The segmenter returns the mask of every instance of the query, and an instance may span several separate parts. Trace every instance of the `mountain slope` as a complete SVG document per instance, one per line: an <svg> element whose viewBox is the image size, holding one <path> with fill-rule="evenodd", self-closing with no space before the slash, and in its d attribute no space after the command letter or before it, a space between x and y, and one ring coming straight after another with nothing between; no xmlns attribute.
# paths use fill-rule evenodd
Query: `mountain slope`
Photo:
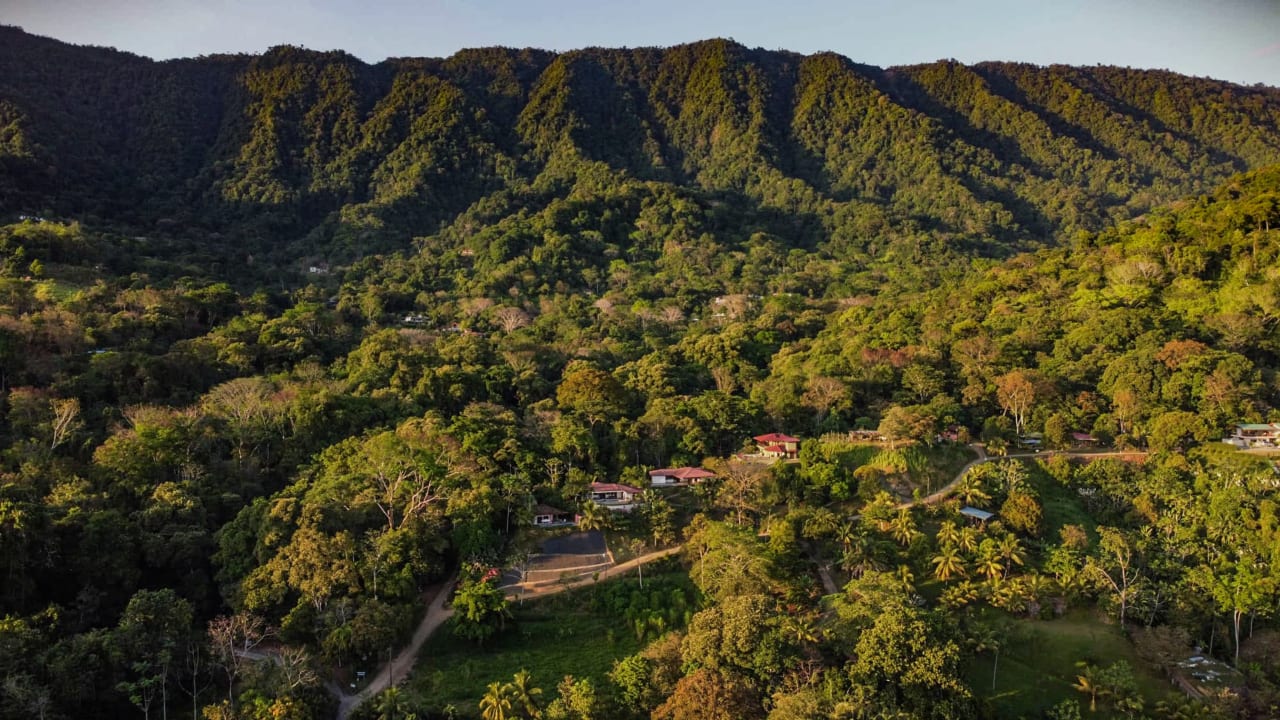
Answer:
<svg viewBox="0 0 1280 720"><path fill-rule="evenodd" d="M408 239L435 234L477 204L536 212L572 192L604 194L630 177L703 193L730 193L761 211L791 213L798 221L788 242L797 247L883 248L893 235L921 231L989 255L1035 246L1142 213L1156 204L1204 191L1231 174L1280 161L1280 91L1152 71L949 61L883 70L828 53L810 56L750 49L722 39L663 49L589 49L564 53L496 48L465 51L447 59L390 59L372 66L346 54L279 47L259 56L221 56L158 62L107 49L78 47L0 27L0 199L5 209L93 215L110 223L153 229L161 219L236 236L240 248L296 255L319 252L342 256L406 247Z"/></svg>

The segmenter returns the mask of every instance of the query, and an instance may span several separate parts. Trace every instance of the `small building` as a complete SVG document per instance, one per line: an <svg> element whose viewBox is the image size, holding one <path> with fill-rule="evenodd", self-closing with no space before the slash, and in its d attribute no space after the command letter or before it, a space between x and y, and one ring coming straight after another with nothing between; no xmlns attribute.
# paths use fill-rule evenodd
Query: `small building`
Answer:
<svg viewBox="0 0 1280 720"><path fill-rule="evenodd" d="M545 504L536 504L533 509L533 522L535 526L542 527L556 527L574 525L575 521L573 514L567 512Z"/></svg>
<svg viewBox="0 0 1280 720"><path fill-rule="evenodd" d="M425 315L418 313L410 313L403 316L402 323L408 325L422 325L426 323L428 319Z"/></svg>
<svg viewBox="0 0 1280 720"><path fill-rule="evenodd" d="M635 507L643 490L626 484L593 482L589 488L591 501L614 511L627 512Z"/></svg>
<svg viewBox="0 0 1280 720"><path fill-rule="evenodd" d="M861 430L850 430L848 433L848 440L851 442L885 442L885 437L877 430L869 430L863 429Z"/></svg>
<svg viewBox="0 0 1280 720"><path fill-rule="evenodd" d="M790 458L798 458L800 439L780 433L770 433L752 438L757 444L759 454L767 457Z"/></svg>
<svg viewBox="0 0 1280 720"><path fill-rule="evenodd" d="M990 520L995 517L995 513L968 506L960 508L960 514L968 520L972 524L979 525L983 525Z"/></svg>
<svg viewBox="0 0 1280 720"><path fill-rule="evenodd" d="M1097 438L1091 434L1079 432L1071 432L1071 439L1074 446L1081 447L1093 447L1097 446L1099 442Z"/></svg>
<svg viewBox="0 0 1280 720"><path fill-rule="evenodd" d="M1240 423L1235 426L1232 435L1224 441L1240 447L1271 447L1280 444L1280 423Z"/></svg>
<svg viewBox="0 0 1280 720"><path fill-rule="evenodd" d="M650 481L653 486L673 486L699 483L707 479L717 477L714 473L699 467L682 467L678 468L670 468L656 469L649 472Z"/></svg>

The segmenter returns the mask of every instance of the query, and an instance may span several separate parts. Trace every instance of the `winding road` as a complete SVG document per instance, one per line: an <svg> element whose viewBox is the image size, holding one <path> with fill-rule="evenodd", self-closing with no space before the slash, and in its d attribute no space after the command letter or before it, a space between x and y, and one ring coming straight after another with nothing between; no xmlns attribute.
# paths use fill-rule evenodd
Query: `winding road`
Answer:
<svg viewBox="0 0 1280 720"><path fill-rule="evenodd" d="M366 687L354 694L340 693L337 720L347 720L355 709L368 699L375 696L394 684L393 679L402 680L407 677L423 644L453 613L452 608L445 606L456 577L444 585L429 605L411 640L391 662L379 670ZM683 546L676 545L613 566L593 577L585 577L569 582L546 583L522 588L524 592L508 592L508 598L513 600L534 599L553 595L626 574L641 564L658 560L679 553ZM949 497L971 469L979 464L1011 458L1044 457L1061 454L1077 457L1100 457L1145 455L1145 452L1113 452L1051 451L993 456L987 454L981 445L972 444L979 456L959 470L954 479L937 491L921 499L899 503L898 508L935 504ZM839 591L828 569L819 563L819 574L825 589L832 595ZM330 686L331 691L338 689Z"/></svg>
<svg viewBox="0 0 1280 720"><path fill-rule="evenodd" d="M987 454L983 446L977 443L969 445L979 456L963 466L952 480L937 491L919 500L914 499L897 504L894 509L903 509L921 505L931 505L936 504L948 498L960 484L971 469L981 464L1008 459L1049 457L1057 455L1065 455L1071 457L1096 458L1128 456L1145 456L1149 453L1145 451L1106 451L1054 450L1038 452L1019 453L995 456ZM841 592L830 571L830 566L819 561L816 555L811 555L817 565L820 581L828 594L835 594ZM861 515L855 515L850 519L857 520Z"/></svg>

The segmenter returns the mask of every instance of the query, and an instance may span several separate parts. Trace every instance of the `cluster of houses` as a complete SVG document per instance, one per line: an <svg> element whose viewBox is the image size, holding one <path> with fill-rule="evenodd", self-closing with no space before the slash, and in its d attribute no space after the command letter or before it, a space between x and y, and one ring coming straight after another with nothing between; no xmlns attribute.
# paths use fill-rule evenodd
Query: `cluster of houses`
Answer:
<svg viewBox="0 0 1280 720"><path fill-rule="evenodd" d="M594 482L589 487L589 500L614 512L629 512L641 504L644 489L622 483ZM695 485L717 477L715 473L704 468L691 466L671 468L652 469L648 474L651 487L665 488ZM757 448L757 457L781 459L793 459L798 458L800 439L780 433L770 433L753 438ZM544 504L538 504L533 507L533 524L538 527L561 527L577 524L579 515Z"/></svg>
<svg viewBox="0 0 1280 720"><path fill-rule="evenodd" d="M798 459L800 439L781 433L770 433L752 438L757 446L757 455L761 457L783 459Z"/></svg>

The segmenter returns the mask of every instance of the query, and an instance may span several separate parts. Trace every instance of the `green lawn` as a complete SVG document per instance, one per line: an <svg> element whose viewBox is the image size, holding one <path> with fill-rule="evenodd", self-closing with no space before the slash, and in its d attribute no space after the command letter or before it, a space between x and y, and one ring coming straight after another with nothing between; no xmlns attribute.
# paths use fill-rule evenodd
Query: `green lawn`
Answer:
<svg viewBox="0 0 1280 720"><path fill-rule="evenodd" d="M1059 540L1059 530L1063 525L1073 524L1083 526L1092 538L1096 537L1095 528L1098 522L1087 513L1083 499L1074 489L1064 486L1033 462L1027 462L1031 484L1039 495L1043 513L1042 525L1043 529L1041 536L1047 542L1056 544Z"/></svg>
<svg viewBox="0 0 1280 720"><path fill-rule="evenodd" d="M988 610L989 617L1003 621L1005 628L1005 644L1000 654L994 692L992 688L992 653L984 653L971 661L966 669L966 677L977 697L989 699L995 718L1041 718L1044 711L1065 699L1079 699L1084 715L1088 715L1087 698L1072 687L1078 670L1076 663L1081 660L1104 667L1118 660L1126 660L1133 669L1138 686L1149 707L1172 691L1171 685L1137 656L1131 644L1121 634L1118 628L1087 610L1076 610L1061 618L1048 621L1014 619ZM1111 715L1101 704L1093 717L1110 719Z"/></svg>
<svg viewBox="0 0 1280 720"><path fill-rule="evenodd" d="M592 599L593 587L513 606L514 618L505 630L483 647L454 638L448 625L429 639L420 653L408 686L413 703L421 709L440 710L449 705L455 706L459 717L478 717L478 702L490 681L510 682L512 675L523 668L531 673L535 686L542 688L544 702L554 697L556 684L567 674L591 679L599 688L605 684L614 661L642 649L643 644L622 618L595 608ZM645 575L645 592L650 590L652 580L688 586L687 573L670 570L669 564L665 572ZM637 584L634 577L608 581L609 586L621 582L624 593Z"/></svg>

